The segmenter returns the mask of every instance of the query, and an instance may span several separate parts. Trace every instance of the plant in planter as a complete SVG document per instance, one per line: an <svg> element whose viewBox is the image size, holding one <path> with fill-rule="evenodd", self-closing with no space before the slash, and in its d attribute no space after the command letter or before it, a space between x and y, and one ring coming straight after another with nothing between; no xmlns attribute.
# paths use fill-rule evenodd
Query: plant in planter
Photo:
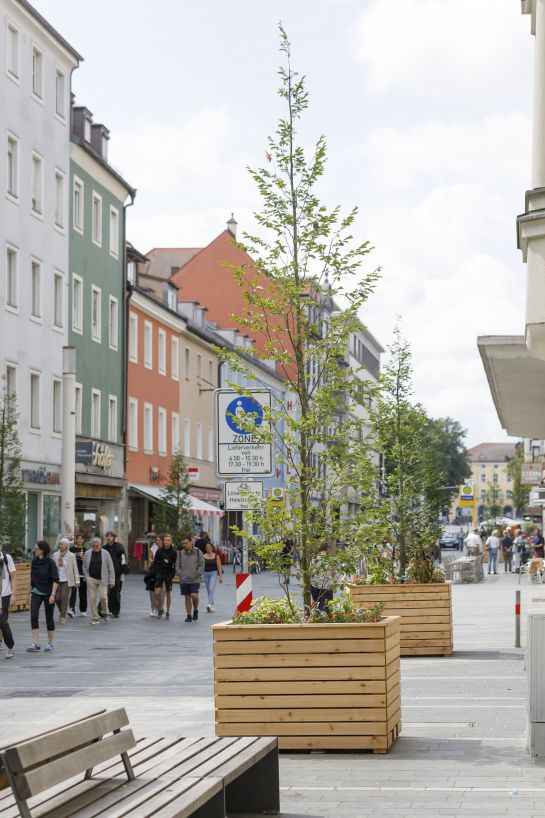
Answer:
<svg viewBox="0 0 545 818"><path fill-rule="evenodd" d="M279 94L286 107L274 137L268 141L267 166L250 172L262 196L263 208L255 217L264 236L245 235L245 249L256 259L254 268L232 268L246 299L245 313L236 320L251 335L265 340L253 354L269 360L283 373L288 398L273 395L272 407L258 426L251 412L237 423L261 442L274 441L277 464L286 470L284 503L276 507L264 500L256 511L246 514L245 534L253 550L277 572L286 596L281 601L259 600L248 614L237 615L232 622L213 626L217 734L222 735L276 735L284 748L366 748L385 753L397 736L400 727L399 620L382 616L377 606L368 611L348 600L329 600L346 575L356 572L359 556L345 521L346 504L373 494L379 464L370 439L362 435L363 417L374 391L365 374L349 367L349 338L362 329L358 313L372 289L378 272L361 275L360 266L370 249L367 242L356 244L350 233L357 211L341 216L338 208L329 211L318 199L316 189L325 168L325 140L321 137L309 159L297 141L296 127L309 102L303 78L291 69L290 43L280 27L280 48L284 57ZM245 360L231 352L220 352L234 372L245 370ZM291 591L290 575L298 577L302 600ZM260 535L250 535L255 522ZM313 594L322 608L313 607ZM242 395L245 390L231 384Z"/></svg>

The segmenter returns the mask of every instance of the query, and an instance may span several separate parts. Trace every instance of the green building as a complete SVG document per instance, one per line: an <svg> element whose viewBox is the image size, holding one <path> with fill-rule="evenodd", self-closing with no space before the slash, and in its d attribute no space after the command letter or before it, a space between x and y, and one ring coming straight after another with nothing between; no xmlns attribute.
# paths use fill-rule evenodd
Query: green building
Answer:
<svg viewBox="0 0 545 818"><path fill-rule="evenodd" d="M125 207L133 202L136 191L109 165L107 152L109 132L103 125L93 123L91 111L83 107L73 107L72 114L70 185L69 276L70 280L69 319L69 345L76 349L76 446L75 527L88 536L96 532L103 535L112 528L123 540L127 526L126 511L127 507L124 456L126 374L125 327L126 320Z"/></svg>

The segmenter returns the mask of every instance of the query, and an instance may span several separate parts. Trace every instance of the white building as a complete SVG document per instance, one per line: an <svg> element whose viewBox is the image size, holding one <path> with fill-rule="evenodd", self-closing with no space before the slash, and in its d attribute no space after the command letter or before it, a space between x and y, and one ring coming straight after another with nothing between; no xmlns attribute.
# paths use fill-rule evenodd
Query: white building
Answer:
<svg viewBox="0 0 545 818"><path fill-rule="evenodd" d="M26 0L0 0L0 238L0 365L5 388L16 395L23 460L22 466L27 498L27 546L42 537L54 543L59 530L61 505L60 482L62 419L62 348L67 342L68 223L69 205L70 111L71 74L82 58Z"/></svg>

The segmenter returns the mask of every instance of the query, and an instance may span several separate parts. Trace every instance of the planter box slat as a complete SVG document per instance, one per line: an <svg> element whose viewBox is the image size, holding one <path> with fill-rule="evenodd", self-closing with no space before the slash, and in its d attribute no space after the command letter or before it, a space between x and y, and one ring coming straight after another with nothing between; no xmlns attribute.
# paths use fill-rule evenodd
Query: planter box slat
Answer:
<svg viewBox="0 0 545 818"><path fill-rule="evenodd" d="M401 655L452 655L452 589L451 582L446 583L393 585L350 585L351 597L356 605L365 608L371 607L379 601L384 603L384 616L401 616L400 635L401 640L400 649Z"/></svg>
<svg viewBox="0 0 545 818"><path fill-rule="evenodd" d="M371 749L377 752L386 752L397 737L400 726L400 631L398 618L386 618L378 623L368 623L243 626L228 624L213 627L216 718L216 734L222 736L258 735L279 737L279 747L285 749Z"/></svg>

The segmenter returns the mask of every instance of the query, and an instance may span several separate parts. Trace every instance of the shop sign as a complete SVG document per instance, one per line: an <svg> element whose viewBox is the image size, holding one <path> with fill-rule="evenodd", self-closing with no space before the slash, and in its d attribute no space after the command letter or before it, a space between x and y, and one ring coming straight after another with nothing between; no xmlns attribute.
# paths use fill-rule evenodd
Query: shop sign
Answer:
<svg viewBox="0 0 545 818"><path fill-rule="evenodd" d="M34 469L25 468L21 470L22 478L23 482L28 483L44 485L60 485L60 476L59 472L49 472L45 466L40 466Z"/></svg>
<svg viewBox="0 0 545 818"><path fill-rule="evenodd" d="M540 484L543 476L543 466L539 463L523 463L521 466L521 483L527 485L536 485Z"/></svg>
<svg viewBox="0 0 545 818"><path fill-rule="evenodd" d="M111 469L114 459L113 453L110 447L104 443L89 441L78 441L76 444L76 463L93 466L100 469L105 470Z"/></svg>
<svg viewBox="0 0 545 818"><path fill-rule="evenodd" d="M187 475L189 479L189 480L196 481L200 480L200 467L188 466L187 469Z"/></svg>

